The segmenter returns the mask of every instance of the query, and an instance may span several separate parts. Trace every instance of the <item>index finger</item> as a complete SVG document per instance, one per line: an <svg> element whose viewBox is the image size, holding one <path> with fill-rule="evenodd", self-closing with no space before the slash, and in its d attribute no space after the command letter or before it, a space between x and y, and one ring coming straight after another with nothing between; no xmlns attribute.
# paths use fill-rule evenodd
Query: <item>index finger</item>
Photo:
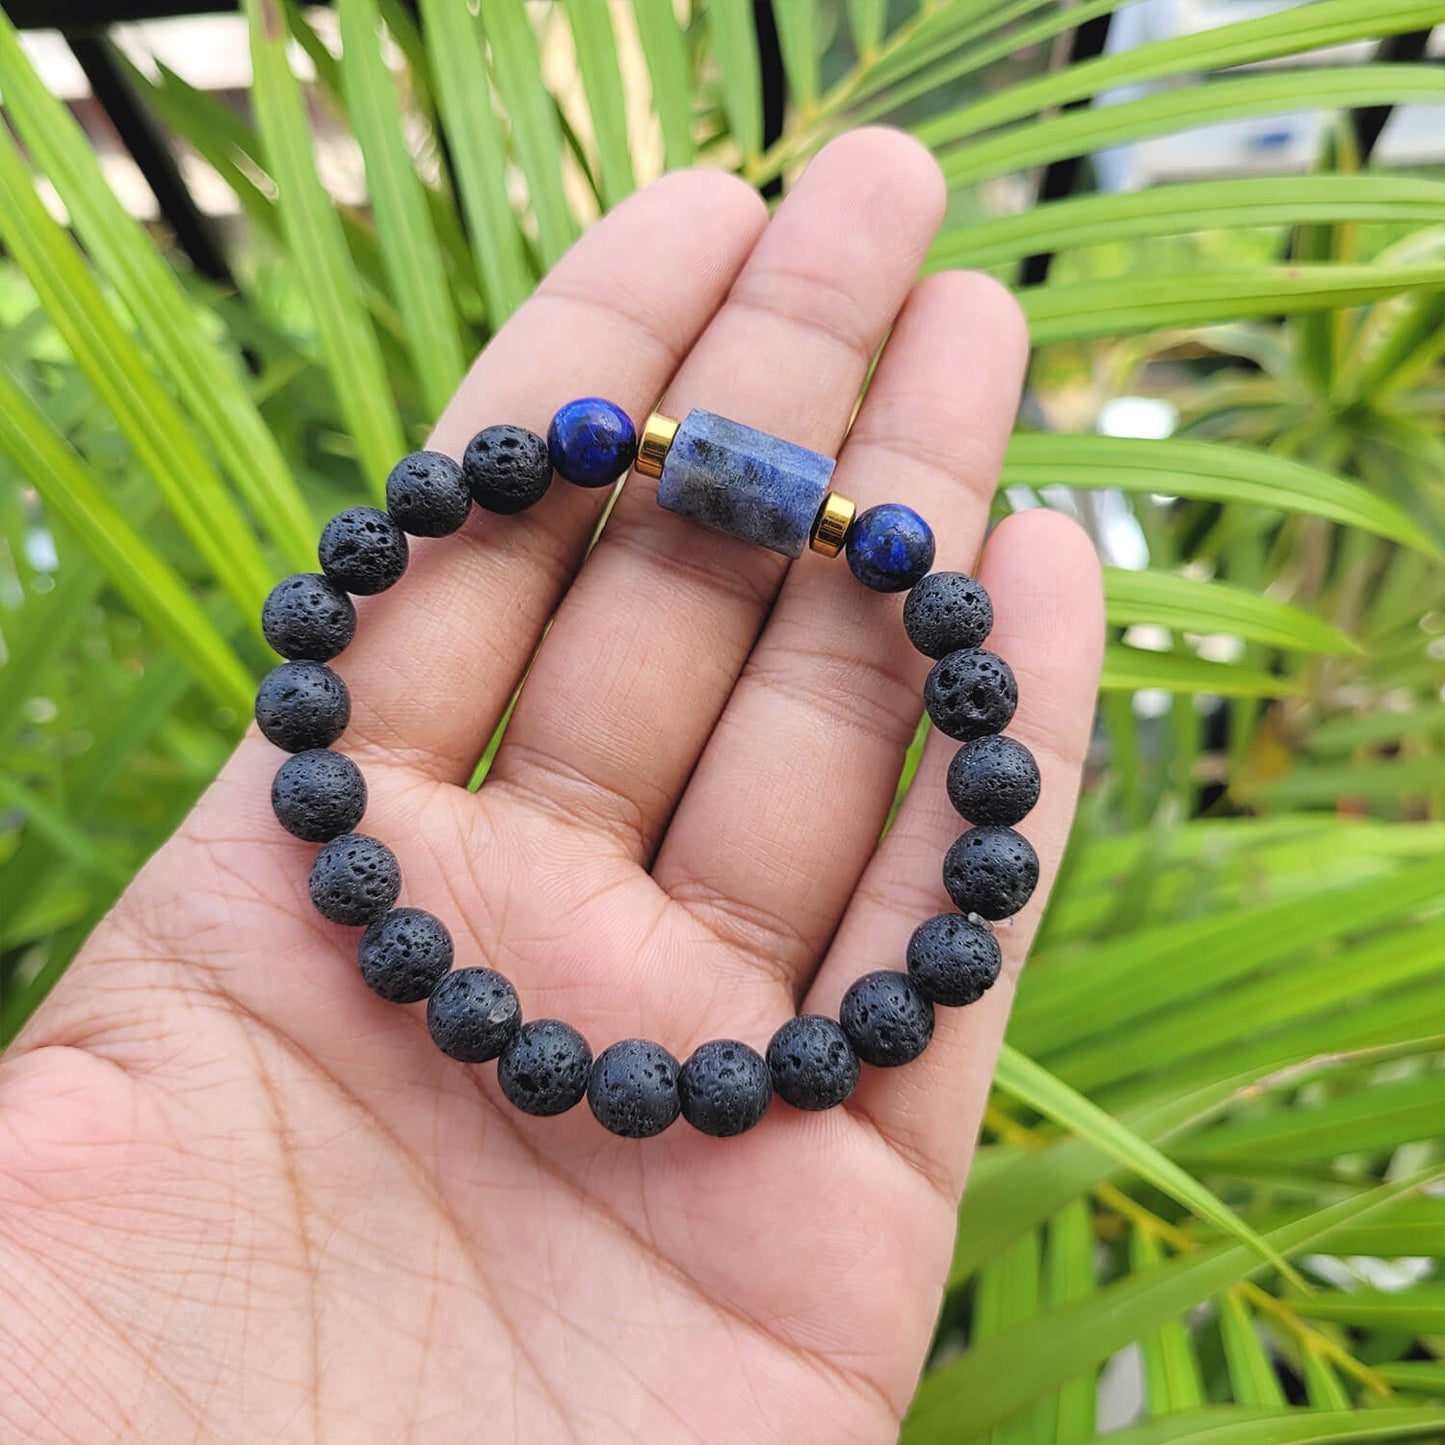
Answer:
<svg viewBox="0 0 1445 1445"><path fill-rule="evenodd" d="M724 297L766 222L766 209L754 190L722 172L685 171L670 174L626 201L583 236L480 355L435 428L429 447L459 458L472 435L487 425L510 422L544 434L557 407L578 396L605 395L638 420L646 414ZM474 512L457 536L411 540L408 571L390 591L357 601L357 638L333 664L354 695L346 748L445 782L465 783L517 686L546 623L578 566L609 495L556 482L540 503L516 517Z"/></svg>

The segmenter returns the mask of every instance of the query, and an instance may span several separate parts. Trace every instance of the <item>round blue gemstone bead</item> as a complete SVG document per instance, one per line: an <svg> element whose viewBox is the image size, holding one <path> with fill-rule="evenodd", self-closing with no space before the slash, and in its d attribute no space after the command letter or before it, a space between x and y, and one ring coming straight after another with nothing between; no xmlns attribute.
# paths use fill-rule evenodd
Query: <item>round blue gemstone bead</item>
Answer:
<svg viewBox="0 0 1445 1445"><path fill-rule="evenodd" d="M627 471L635 459L637 443L636 431L629 416L614 403L601 398L581 398L565 404L554 416L548 431L548 446L553 470L569 482L585 488L609 487Z"/></svg>
<svg viewBox="0 0 1445 1445"><path fill-rule="evenodd" d="M846 553L849 566L855 577L870 589L884 593L907 591L931 570L935 553L935 542L931 528L915 511L901 504L892 503L876 506L861 513L850 527L846 542Z"/></svg>

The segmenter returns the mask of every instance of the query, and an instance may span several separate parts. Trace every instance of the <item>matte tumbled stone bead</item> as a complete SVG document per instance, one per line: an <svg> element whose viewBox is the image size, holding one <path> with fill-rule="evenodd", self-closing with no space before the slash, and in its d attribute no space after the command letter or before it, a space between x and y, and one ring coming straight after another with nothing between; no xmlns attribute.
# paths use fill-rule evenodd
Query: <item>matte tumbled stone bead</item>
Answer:
<svg viewBox="0 0 1445 1445"><path fill-rule="evenodd" d="M497 514L508 515L522 512L541 500L551 484L552 466L546 440L525 428L509 425L494 425L478 433L466 447L462 464L464 476L472 497L480 507Z"/></svg>
<svg viewBox="0 0 1445 1445"><path fill-rule="evenodd" d="M984 825L969 829L952 844L945 856L943 875L945 887L956 907L963 913L975 913L988 920L998 920L1014 914L1030 900L1039 879L1039 860L1025 837L1008 827Z"/></svg>
<svg viewBox="0 0 1445 1445"><path fill-rule="evenodd" d="M360 769L346 756L328 749L313 749L295 754L284 762L273 779L270 798L276 818L287 831L304 841L322 843L353 830L364 815L368 796L366 783Z"/></svg>
<svg viewBox="0 0 1445 1445"><path fill-rule="evenodd" d="M659 1045L648 1040L628 1039L611 1045L598 1056L592 1067L586 1096L595 1118L610 1132L626 1138L647 1138L662 1132L676 1120L681 1110L677 1081L679 1067L675 1058Z"/></svg>
<svg viewBox="0 0 1445 1445"><path fill-rule="evenodd" d="M850 526L846 540L846 557L850 569L857 580L874 591L892 593L905 591L913 587L932 568L935 552L934 536L930 527L917 512L900 504L890 503L873 507L859 514Z"/></svg>
<svg viewBox="0 0 1445 1445"><path fill-rule="evenodd" d="M403 575L408 561L408 546L405 533L386 512L372 506L355 506L336 514L323 529L318 547L318 556L324 573L337 586L354 595L372 595L387 590Z"/></svg>
<svg viewBox="0 0 1445 1445"><path fill-rule="evenodd" d="M881 970L864 975L851 986L840 1005L840 1023L860 1060L876 1067L893 1067L908 1063L922 1053L932 1037L934 1026L933 1006L910 974Z"/></svg>
<svg viewBox="0 0 1445 1445"><path fill-rule="evenodd" d="M400 891L401 878L398 860L385 844L366 834L348 833L333 839L320 850L311 869L309 886L312 903L324 917L335 923L352 926L366 925L379 918L394 906Z"/></svg>
<svg viewBox="0 0 1445 1445"><path fill-rule="evenodd" d="M499 1056L513 1040L521 1023L520 1003L512 985L502 974L482 966L451 971L437 984L428 1001L427 1016L428 1029L435 1044L445 1055L464 1063L483 1063Z"/></svg>
<svg viewBox="0 0 1445 1445"><path fill-rule="evenodd" d="M761 1055L744 1043L723 1038L702 1044L682 1065L678 1077L678 1090L683 1118L702 1133L716 1137L730 1137L751 1129L764 1117L773 1093L770 1069Z"/></svg>
<svg viewBox="0 0 1445 1445"><path fill-rule="evenodd" d="M574 1028L559 1020L543 1019L525 1022L498 1059L498 1079L504 1094L517 1109L530 1115L548 1117L564 1113L579 1103L586 1093L593 1054L583 1036Z"/></svg>
<svg viewBox="0 0 1445 1445"><path fill-rule="evenodd" d="M946 779L947 793L954 807L963 817L976 824L1013 825L1026 816L1038 801L1041 781L1036 761L1028 748L1009 736L989 735L963 743L951 762Z"/></svg>
<svg viewBox="0 0 1445 1445"><path fill-rule="evenodd" d="M405 457L391 470L386 483L387 511L401 529L412 536L437 537L451 535L463 525L471 509L472 501L460 464L446 454L422 449Z"/></svg>
<svg viewBox="0 0 1445 1445"><path fill-rule="evenodd" d="M658 503L668 510L789 557L798 558L806 547L836 463L832 458L707 411L694 409L682 420L665 456L657 493Z"/></svg>
<svg viewBox="0 0 1445 1445"><path fill-rule="evenodd" d="M958 1007L976 1002L997 980L1001 966L1000 948L992 930L962 915L945 913L929 918L914 931L907 949L907 970L922 992L935 1005Z"/></svg>
<svg viewBox="0 0 1445 1445"><path fill-rule="evenodd" d="M262 624L264 634L271 647L284 658L326 662L341 652L353 639L356 626L356 612L350 597L322 574L300 573L287 577L275 585L263 605Z"/></svg>
<svg viewBox="0 0 1445 1445"><path fill-rule="evenodd" d="M416 1003L428 998L437 984L450 971L454 954L453 939L442 921L429 912L414 908L394 908L365 929L357 949L361 976L370 989L388 1002L403 1004Z"/></svg>
<svg viewBox="0 0 1445 1445"><path fill-rule="evenodd" d="M786 1021L774 1034L767 1048L767 1060L776 1094L792 1107L807 1111L821 1111L843 1103L856 1087L860 1072L859 1060L842 1027L834 1020L823 1015L805 1014Z"/></svg>
<svg viewBox="0 0 1445 1445"><path fill-rule="evenodd" d="M568 482L586 488L610 487L630 468L636 455L637 437L634 425L627 413L614 403L600 398L581 398L568 403L558 410L550 424L547 441L553 470Z"/></svg>
<svg viewBox="0 0 1445 1445"><path fill-rule="evenodd" d="M992 603L987 591L971 576L958 572L934 572L924 577L913 586L904 604L903 617L905 629L914 647L925 656L937 659L957 650L978 647L986 640L992 628L994 617Z"/></svg>
<svg viewBox="0 0 1445 1445"><path fill-rule="evenodd" d="M1012 719L1017 705L1017 685L1011 669L1001 658L981 648L967 648L949 654L934 664L926 680L924 690L925 706L935 726L946 735L961 741L1003 731Z"/></svg>
<svg viewBox="0 0 1445 1445"><path fill-rule="evenodd" d="M340 677L324 664L311 661L288 661L273 669L262 681L257 692L255 715L261 731L273 744L293 753L326 748L340 736L350 720L350 695Z"/></svg>

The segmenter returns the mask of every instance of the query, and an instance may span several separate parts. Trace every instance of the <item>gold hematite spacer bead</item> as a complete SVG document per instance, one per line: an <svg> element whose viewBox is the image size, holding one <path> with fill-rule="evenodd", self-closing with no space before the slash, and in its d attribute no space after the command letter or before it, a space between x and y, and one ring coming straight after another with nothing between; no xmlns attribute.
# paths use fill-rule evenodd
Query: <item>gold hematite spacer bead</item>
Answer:
<svg viewBox="0 0 1445 1445"><path fill-rule="evenodd" d="M659 412L654 412L648 417L639 442L635 466L637 472L655 479L661 477L663 464L679 426L678 421Z"/></svg>
<svg viewBox="0 0 1445 1445"><path fill-rule="evenodd" d="M856 513L856 504L850 499L838 493L831 492L825 497L813 526L810 539L811 550L829 557L836 557L843 549L849 528Z"/></svg>

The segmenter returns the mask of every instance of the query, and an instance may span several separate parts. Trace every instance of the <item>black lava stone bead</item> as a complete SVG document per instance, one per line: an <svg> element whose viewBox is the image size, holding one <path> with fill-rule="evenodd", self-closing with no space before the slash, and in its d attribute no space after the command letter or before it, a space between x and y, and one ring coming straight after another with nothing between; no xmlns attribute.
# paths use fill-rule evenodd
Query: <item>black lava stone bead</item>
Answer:
<svg viewBox="0 0 1445 1445"><path fill-rule="evenodd" d="M957 1007L975 1003L997 980L1001 966L1000 948L992 931L977 922L958 914L939 914L927 920L916 929L907 947L907 969L922 992L934 1005Z"/></svg>
<svg viewBox="0 0 1445 1445"><path fill-rule="evenodd" d="M392 851L377 839L361 833L347 833L329 842L319 852L313 864L309 879L310 895L314 905L323 916L335 923L354 926L369 924L392 908L399 896L401 880L399 865Z"/></svg>
<svg viewBox="0 0 1445 1445"><path fill-rule="evenodd" d="M258 687L255 716L262 733L276 746L293 753L326 748L340 737L350 720L350 695L340 677L326 665L311 661L287 661L270 671Z"/></svg>
<svg viewBox="0 0 1445 1445"><path fill-rule="evenodd" d="M1028 902L1039 880L1039 861L1029 841L1011 828L985 825L969 829L952 844L944 858L943 881L951 899L962 913L975 913L991 921L1013 915Z"/></svg>
<svg viewBox="0 0 1445 1445"><path fill-rule="evenodd" d="M839 1023L824 1015L804 1014L787 1021L774 1033L767 1050L767 1060L776 1094L788 1104L803 1111L820 1111L839 1105L854 1091L860 1075L859 1059Z"/></svg>
<svg viewBox="0 0 1445 1445"><path fill-rule="evenodd" d="M934 1031L934 1007L910 974L881 970L864 975L851 986L840 1005L840 1023L860 1060L878 1067L893 1067L908 1063L920 1055L928 1045Z"/></svg>
<svg viewBox="0 0 1445 1445"><path fill-rule="evenodd" d="M414 908L395 908L371 924L363 933L357 953L362 978L373 991L387 1001L400 1004L419 1002L429 997L436 985L450 971L454 954L453 939L442 921L429 912Z"/></svg>
<svg viewBox="0 0 1445 1445"><path fill-rule="evenodd" d="M524 511L542 499L550 486L553 474L549 450L544 438L524 428L510 425L494 425L478 433L467 446L462 463L466 483L474 500L483 508L494 513L509 515Z"/></svg>
<svg viewBox="0 0 1445 1445"><path fill-rule="evenodd" d="M521 1023L520 1003L512 985L503 975L486 967L471 967L450 972L437 985L428 1000L427 1021L430 1035L440 1051L463 1063L482 1063L499 1056L513 1040Z"/></svg>
<svg viewBox="0 0 1445 1445"><path fill-rule="evenodd" d="M366 781L360 770L348 757L328 749L311 749L287 758L272 780L271 801L276 818L287 831L304 841L323 843L353 830L364 815L368 797Z"/></svg>
<svg viewBox="0 0 1445 1445"><path fill-rule="evenodd" d="M548 1117L564 1113L579 1103L586 1093L593 1055L585 1039L576 1029L559 1020L545 1019L524 1023L498 1060L498 1080L505 1096L519 1110L530 1115Z"/></svg>
<svg viewBox="0 0 1445 1445"><path fill-rule="evenodd" d="M993 625L993 608L988 592L971 576L958 572L935 572L921 579L910 591L904 605L903 618L905 629L915 648L924 655L937 659L957 650L978 647L987 637Z"/></svg>
<svg viewBox="0 0 1445 1445"><path fill-rule="evenodd" d="M404 573L408 559L408 546L405 533L387 513L371 506L355 506L336 514L323 529L318 548L318 556L324 573L337 586L354 595L374 595L391 587Z"/></svg>
<svg viewBox="0 0 1445 1445"><path fill-rule="evenodd" d="M596 1119L612 1133L629 1138L647 1138L662 1132L676 1120L681 1108L678 1090L678 1064L675 1058L658 1044L642 1039L627 1039L611 1045L598 1056L592 1067L587 1090L588 1102Z"/></svg>
<svg viewBox="0 0 1445 1445"><path fill-rule="evenodd" d="M702 1133L716 1137L729 1137L749 1130L762 1119L770 1103L773 1091L769 1067L761 1055L747 1045L732 1039L706 1041L683 1064L678 1075L678 1090L683 1118Z"/></svg>
<svg viewBox="0 0 1445 1445"><path fill-rule="evenodd" d="M967 648L950 653L935 664L929 674L924 687L925 706L935 726L947 736L963 741L1002 731L1012 719L1017 705L1017 685L1011 669L1001 658L981 648Z"/></svg>
<svg viewBox="0 0 1445 1445"><path fill-rule="evenodd" d="M408 455L395 465L386 482L387 510L395 522L406 532L414 536L437 537L450 535L460 528L469 514L472 500L460 465L451 457L435 451L421 450Z"/></svg>
<svg viewBox="0 0 1445 1445"><path fill-rule="evenodd" d="M270 646L284 658L325 662L339 654L353 639L356 626L356 613L350 597L321 574L301 573L286 577L272 589L263 606L262 615L263 632Z"/></svg>
<svg viewBox="0 0 1445 1445"><path fill-rule="evenodd" d="M1038 801L1041 783L1038 766L1030 750L1012 737L989 735L968 741L958 750L949 767L946 786L951 803L963 817L976 824L1013 825L1027 815Z"/></svg>

